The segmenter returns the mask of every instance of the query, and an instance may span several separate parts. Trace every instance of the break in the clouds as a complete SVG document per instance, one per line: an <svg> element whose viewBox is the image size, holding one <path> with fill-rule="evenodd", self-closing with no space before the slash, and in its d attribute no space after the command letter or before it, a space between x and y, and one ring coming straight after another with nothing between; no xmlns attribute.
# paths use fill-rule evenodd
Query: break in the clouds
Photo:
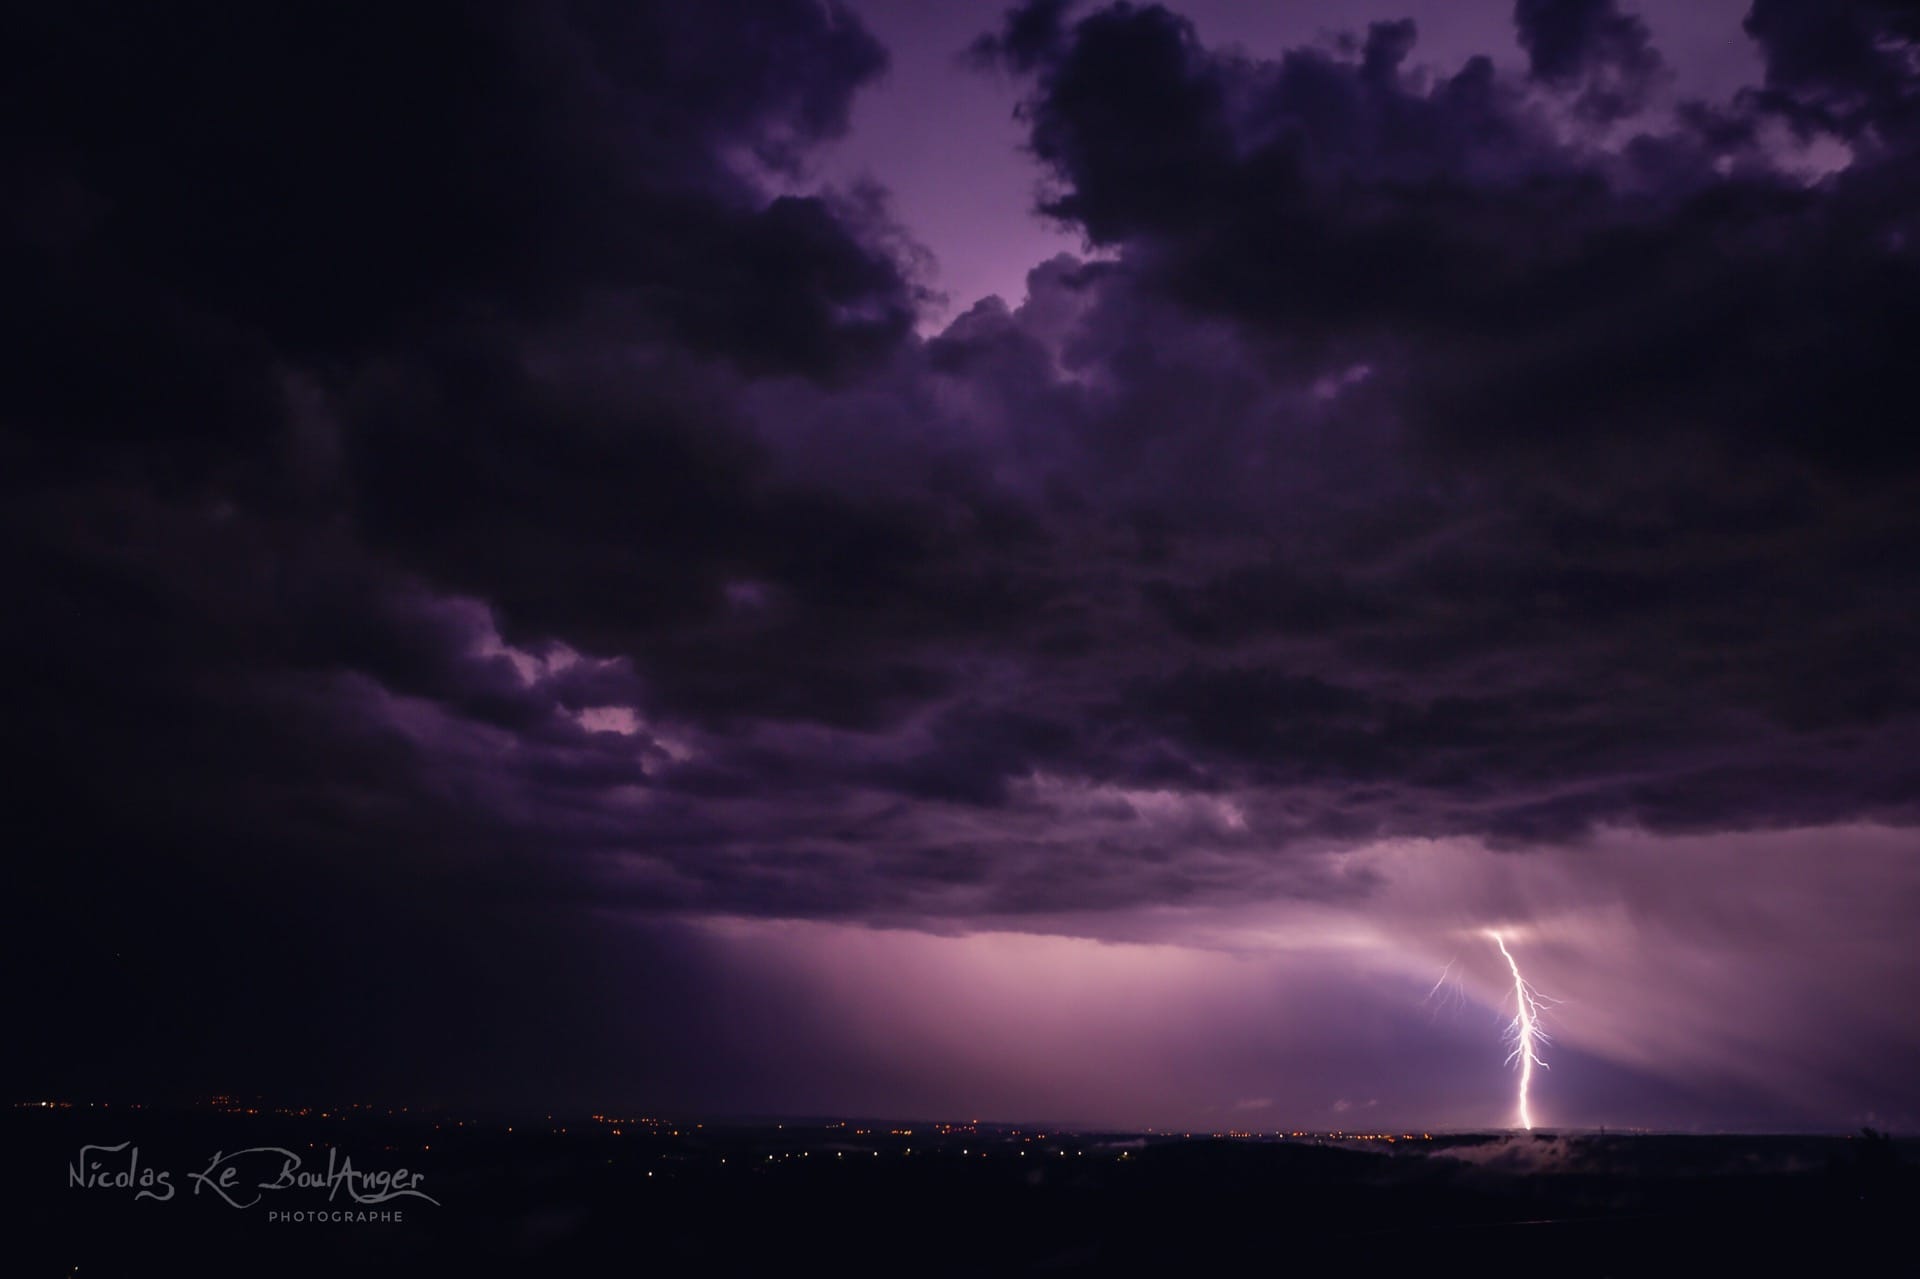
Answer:
<svg viewBox="0 0 1920 1279"><path fill-rule="evenodd" d="M1764 72L1737 94L1692 98L1658 47L1659 16L1602 0L1519 0L1491 57L1429 63L1413 21L1381 21L1289 49L1218 45L1168 8L1027 3L952 51L1014 94L1039 217L1084 247L1032 265L1022 298L959 298L936 333L940 253L893 213L884 173L833 185L817 176L890 54L838 4L513 4L433 7L42 6L4 53L9 376L0 402L11 826L10 962L46 975L7 994L24 1079L138 1087L139 1070L100 1063L125 1038L165 1083L661 1095L716 1107L915 1107L1187 1117L1253 1097L1311 1119L1371 1099L1406 1122L1496 1122L1502 1083L1419 999L1462 934L1510 925L1567 1000L1560 1032L1579 1061L1557 1119L1819 1122L1918 1113L1909 956L1920 776L1920 562L1910 360L1920 323L1920 25L1896 5L1759 0L1726 42L1754 44ZM1051 1008L1088 1032L1035 1052Z"/></svg>

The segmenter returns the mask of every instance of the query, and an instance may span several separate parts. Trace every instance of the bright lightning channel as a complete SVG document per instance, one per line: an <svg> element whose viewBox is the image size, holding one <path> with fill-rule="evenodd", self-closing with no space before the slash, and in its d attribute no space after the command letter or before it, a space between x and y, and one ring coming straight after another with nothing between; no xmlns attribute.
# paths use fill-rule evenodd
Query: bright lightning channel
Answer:
<svg viewBox="0 0 1920 1279"><path fill-rule="evenodd" d="M1518 1116L1522 1129L1533 1129L1529 1106L1529 1093L1534 1065L1547 1069L1547 1063L1538 1055L1537 1045L1547 1042L1549 1038L1539 1027L1541 1007L1544 1001L1525 980L1500 931L1488 928L1487 935L1494 940L1512 972L1518 1012L1506 1030L1506 1039L1513 1047L1507 1059L1508 1064L1518 1061L1520 1065L1518 1092Z"/></svg>

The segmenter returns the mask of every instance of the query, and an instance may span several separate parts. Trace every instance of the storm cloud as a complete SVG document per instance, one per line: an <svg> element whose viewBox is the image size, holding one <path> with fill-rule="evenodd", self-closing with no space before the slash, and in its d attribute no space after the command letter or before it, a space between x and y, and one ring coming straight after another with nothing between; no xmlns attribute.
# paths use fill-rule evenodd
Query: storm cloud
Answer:
<svg viewBox="0 0 1920 1279"><path fill-rule="evenodd" d="M8 1006L28 1035L23 1081L79 1075L112 1035L83 1005L207 1037L203 1064L240 1045L236 1017L266 1027L241 1057L264 1078L325 1038L271 992L303 992L325 1027L361 1009L405 1053L383 1085L506 1094L526 1071L503 1027L524 1016L581 1051L555 1088L606 1087L636 1051L619 997L707 1026L646 1077L678 1088L731 1034L708 996L726 988L782 1026L777 996L740 994L711 948L730 944L836 990L847 953L959 954L968 937L1019 937L1042 969L1079 945L1184 946L1231 968L1213 925L1169 937L1154 919L1399 920L1403 982L1446 949L1445 930L1493 920L1505 875L1560 875L1614 914L1583 959L1688 921L1658 891L1731 892L1747 847L1828 926L1823 887L1867 874L1880 902L1912 903L1920 761L1920 473L1908 357L1920 338L1920 29L1896 6L1757 0L1741 31L1764 56L1763 82L1715 101L1679 89L1646 20L1609 0L1518 0L1506 35L1521 59L1431 66L1404 19L1280 51L1217 46L1162 6L1024 4L970 47L977 74L1006 78L1038 179L1035 211L1084 247L1032 266L1024 298L961 299L952 323L927 333L939 266L875 181L823 183L818 166L889 54L841 5L524 3L472 6L41 7L4 53L9 378L0 394L8 784L19 886L5 908L10 966L77 944L89 958ZM1753 1047L1694 1008L1661 1021L1704 1029L1653 1054L1621 1018L1624 993L1574 1043L1615 1070L1721 1079ZM1920 1099L1831 1062L1795 1060L1772 1083L1840 1111ZM1836 973L1911 1012L1911 972L1834 944ZM128 971L160 960L230 973L227 944L260 957L225 995ZM1791 988L1750 1018L1779 1040L1832 1013ZM1405 897L1427 867L1444 867L1459 917L1424 925ZM1046 1107L1072 1090L987 1071L1005 1104ZM1707 928L1698 944L1747 955L1777 923ZM779 1090L741 1065L735 1094L686 1092L704 1104L759 1104ZM962 1091L900 1084L867 1059L878 1095L928 1105ZM477 1062L473 1076L435 1056L418 1009ZM1869 1031L1908 1067L1920 1043L1874 1013ZM1146 1106L1144 1085L1102 1094L1103 1118ZM1821 862L1821 831L1872 851ZM1237 1064L1220 1091L1269 1092Z"/></svg>

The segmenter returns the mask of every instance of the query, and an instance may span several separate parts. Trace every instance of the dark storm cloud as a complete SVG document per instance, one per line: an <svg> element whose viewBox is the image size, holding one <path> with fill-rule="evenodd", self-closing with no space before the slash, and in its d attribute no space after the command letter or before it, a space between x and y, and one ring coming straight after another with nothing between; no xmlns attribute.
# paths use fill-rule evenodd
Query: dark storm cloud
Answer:
<svg viewBox="0 0 1920 1279"><path fill-rule="evenodd" d="M327 987L326 1008L422 957L489 955L499 935L530 956L504 1007L538 1005L541 983L603 978L610 941L569 930L591 910L812 917L962 927L1067 912L1364 898L1380 883L1336 854L1376 838L1457 836L1506 848L1589 842L1606 826L1701 834L1870 820L1909 823L1920 737L1909 351L1919 336L1913 30L1892 8L1756 4L1747 28L1769 57L1766 83L1728 103L1673 103L1646 26L1611 3L1518 4L1524 76L1482 59L1434 70L1409 21L1265 58L1207 47L1185 19L1158 7L1026 5L974 48L1015 78L1048 216L1083 233L1089 260L1035 265L1026 298L965 306L944 333L915 335L926 256L876 186L809 192L810 154L846 130L850 100L886 64L859 24L832 5L49 6L8 47L4 248L17 375L0 404L10 604L6 733L22 844L35 848L11 943L24 959L78 928L209 958L226 919L275 911L290 955L245 986L264 1001L274 979ZM336 933L360 945L340 984L313 975ZM462 958L425 964L451 1000Z"/></svg>
<svg viewBox="0 0 1920 1279"><path fill-rule="evenodd" d="M1920 38L1920 18L1910 6L1876 0L1852 0L1839 4L1821 4L1811 0L1755 0L1744 27L1758 41L1766 57L1766 84L1757 99L1770 109L1781 111L1803 128L1828 128L1856 140L1875 133L1911 144L1920 98L1914 83L1914 45Z"/></svg>
<svg viewBox="0 0 1920 1279"><path fill-rule="evenodd" d="M425 581L442 527L484 500L501 526L529 531L568 507L566 491L618 464L636 486L600 486L610 504L666 502L624 534L705 544L751 476L750 452L698 417L664 428L647 402L600 412L632 435L597 454L579 417L549 426L539 389L529 358L595 326L633 351L670 343L683 364L833 378L883 357L911 326L920 293L874 192L761 195L800 176L808 148L845 130L851 94L885 67L885 51L839 8L795 3L709 6L578 5L190 7L46 6L20 15L6 48L8 347L15 357L4 412L10 595L4 648L16 673L5 732L20 764L9 789L23 876L8 911L12 972L73 945L126 966L84 965L49 1009L123 996L127 969L174 974L134 1003L206 1049L181 1072L203 1086L229 1051L288 1080L287 1060L363 1013L400 1056L481 1024L457 956L523 951L491 1025L540 1014L513 990L579 980L593 959L539 902L578 898L583 854L617 842L621 803L668 754L631 716L641 692L628 657L579 658L553 638L511 651L495 632L499 602L459 594L460 572ZM110 1051L111 1016L37 1034L25 1072L67 1069ZM555 561L607 569L581 547L605 506L506 556L532 583ZM657 394L691 411L705 372ZM665 579L640 583L660 616L675 607ZM177 989L216 990L245 979L235 1007ZM318 996L304 1015L270 1016L262 1005ZM549 608L539 622L551 638L571 619ZM257 1045L232 1015L264 1017ZM527 449L544 431L554 452L542 463ZM517 410L517 436L487 428Z"/></svg>
<svg viewBox="0 0 1920 1279"><path fill-rule="evenodd" d="M1178 715L1176 738L1226 761L1399 784L1430 824L1458 802L1469 824L1499 836L1562 837L1595 820L1683 824L1826 820L1846 810L1901 817L1910 699L1884 638L1912 633L1913 557L1881 540L1914 492L1903 353L1914 337L1913 155L1880 136L1873 155L1811 187L1756 149L1702 136L1686 113L1607 150L1563 139L1539 107L1481 65L1418 80L1383 75L1379 31L1357 60L1302 49L1273 64L1205 50L1185 21L1162 9L1094 10L1035 54L1006 36L1009 63L1033 67L1032 148L1059 180L1045 207L1120 251L1120 269L1178 303L1197 324L1221 316L1261 340L1270 366L1390 419L1422 468L1382 452L1373 472L1349 472L1372 510L1321 522L1304 542L1283 513L1247 517L1268 536L1258 555L1206 577L1167 573L1147 593L1183 632L1241 652L1163 683L1146 701ZM1519 5L1516 16L1536 75L1553 86L1594 65L1651 61L1643 26L1603 5ZM1249 470L1287 423L1245 412L1220 469ZM1906 66L1898 28L1870 31L1863 11L1842 32L1880 68ZM1277 666L1244 661L1261 644L1312 652ZM1329 466L1302 431L1295 464ZM1188 396L1183 431L1205 401Z"/></svg>
<svg viewBox="0 0 1920 1279"><path fill-rule="evenodd" d="M1514 18L1520 42L1527 52L1532 75L1557 87L1579 85L1582 89L1577 105L1583 115L1611 121L1640 108L1648 87L1663 65L1644 22L1636 16L1620 12L1613 0L1516 0Z"/></svg>
<svg viewBox="0 0 1920 1279"><path fill-rule="evenodd" d="M449 323L567 314L611 295L644 298L626 312L631 331L665 333L756 367L826 371L886 345L912 320L913 288L819 197L758 200L722 158L735 150L789 170L810 145L845 129L850 93L885 67L885 52L855 23L819 5L714 5L697 21L671 7L586 4L456 6L298 5L257 12L220 3L158 9L119 5L40 6L8 40L6 155L23 188L10 199L10 276L19 282L10 341L30 378L13 411L52 435L256 436L271 413L264 373L272 360L338 361L431 335Z"/></svg>

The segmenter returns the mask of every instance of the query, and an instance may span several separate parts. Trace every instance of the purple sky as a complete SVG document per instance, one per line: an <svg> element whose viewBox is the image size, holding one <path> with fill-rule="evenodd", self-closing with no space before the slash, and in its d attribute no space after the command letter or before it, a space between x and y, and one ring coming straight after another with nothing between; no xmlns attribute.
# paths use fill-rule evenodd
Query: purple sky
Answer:
<svg viewBox="0 0 1920 1279"><path fill-rule="evenodd" d="M731 0L698 6L521 1L437 12L355 4L42 11L6 52L4 244L17 375L0 388L8 793L18 886L4 897L9 1092L134 1098L199 1092L1229 1127L1469 1127L1513 1122L1500 930L1550 1007L1533 1113L1550 1126L1914 1128L1920 1121L1920 682L1920 470L1909 368L1920 322L1920 28L1900 7L1812 0L1109 6Z"/></svg>
<svg viewBox="0 0 1920 1279"><path fill-rule="evenodd" d="M872 177L887 186L899 216L937 260L936 287L946 294L946 305L928 308L924 328L931 333L988 293L1017 305L1030 267L1057 253L1082 251L1080 232L1035 216L1032 205L1039 172L1021 146L1025 136L1014 116L1020 87L1007 77L985 74L962 55L979 36L996 25L1007 6L998 0L928 4L909 0L858 0L850 6L889 49L889 71L854 102L847 137L822 151L818 176L843 183ZM1511 71L1525 68L1508 0L1352 0L1341 3L1245 3L1238 0L1201 0L1177 7L1208 45L1238 45L1251 57L1277 58L1294 47L1322 45L1377 21L1412 18L1418 26L1415 62L1448 74L1478 54ZM1722 100L1760 79L1764 66L1755 45L1738 31L1748 0L1694 0L1688 3L1622 6L1645 21L1672 73L1671 95Z"/></svg>

